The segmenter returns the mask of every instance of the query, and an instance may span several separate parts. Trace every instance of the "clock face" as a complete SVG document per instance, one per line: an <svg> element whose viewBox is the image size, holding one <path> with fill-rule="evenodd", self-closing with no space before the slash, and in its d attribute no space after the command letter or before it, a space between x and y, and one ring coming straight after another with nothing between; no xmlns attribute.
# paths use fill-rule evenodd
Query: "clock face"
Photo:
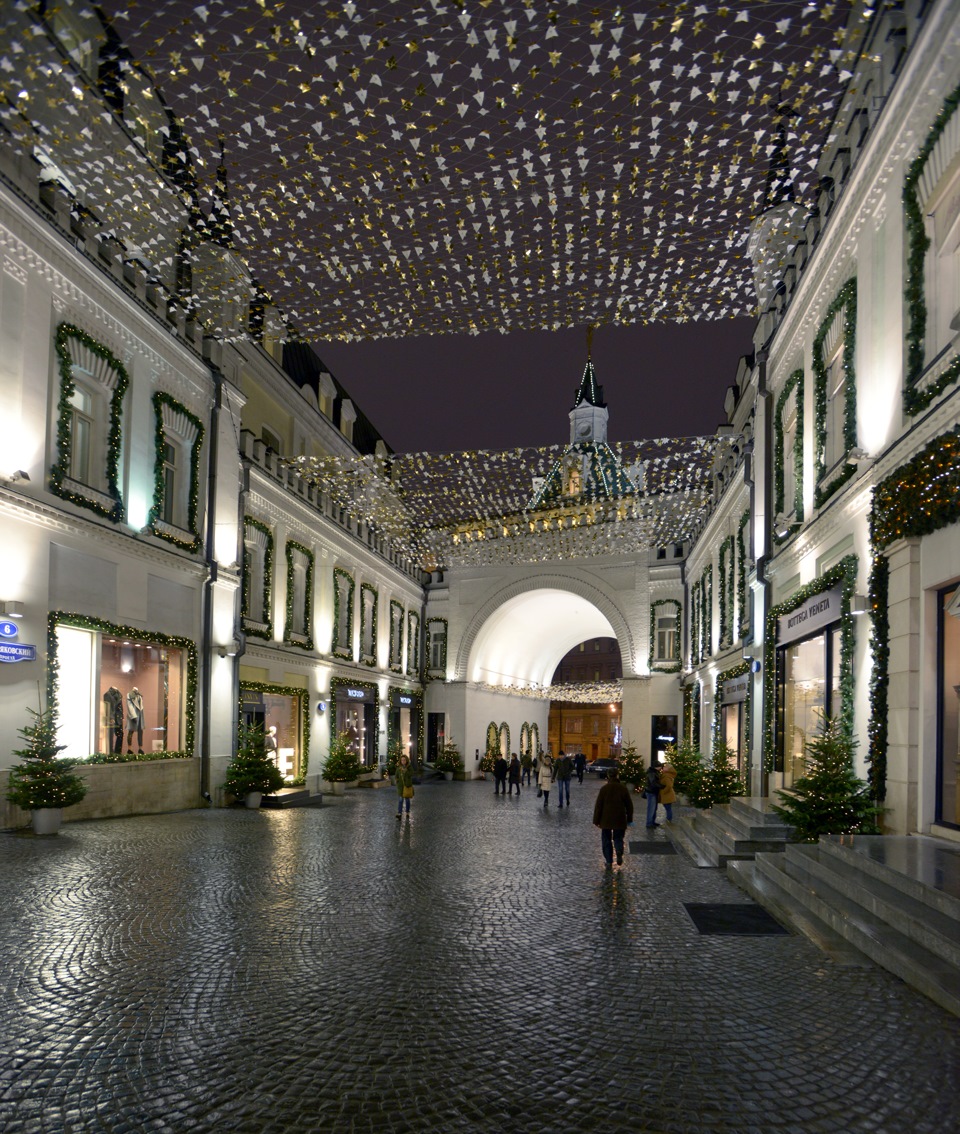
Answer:
<svg viewBox="0 0 960 1134"><path fill-rule="evenodd" d="M590 424L586 422L580 424L577 431L579 436L585 436L589 434L591 430Z"/></svg>

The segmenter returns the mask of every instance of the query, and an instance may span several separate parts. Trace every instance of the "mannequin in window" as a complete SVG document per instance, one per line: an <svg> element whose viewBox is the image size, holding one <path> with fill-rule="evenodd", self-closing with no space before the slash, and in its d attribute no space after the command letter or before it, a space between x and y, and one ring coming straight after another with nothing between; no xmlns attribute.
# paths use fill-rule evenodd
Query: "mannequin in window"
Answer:
<svg viewBox="0 0 960 1134"><path fill-rule="evenodd" d="M142 695L137 687L133 687L127 695L127 752L132 754L132 740L135 731L137 734L139 755L144 753L142 745L143 741L144 715L143 700Z"/></svg>
<svg viewBox="0 0 960 1134"><path fill-rule="evenodd" d="M278 752L277 729L276 725L270 725L267 730L264 739L264 745L267 756L276 763L278 762Z"/></svg>
<svg viewBox="0 0 960 1134"><path fill-rule="evenodd" d="M113 753L121 753L123 744L123 696L116 687L110 686L102 697L106 707L106 721L108 750Z"/></svg>

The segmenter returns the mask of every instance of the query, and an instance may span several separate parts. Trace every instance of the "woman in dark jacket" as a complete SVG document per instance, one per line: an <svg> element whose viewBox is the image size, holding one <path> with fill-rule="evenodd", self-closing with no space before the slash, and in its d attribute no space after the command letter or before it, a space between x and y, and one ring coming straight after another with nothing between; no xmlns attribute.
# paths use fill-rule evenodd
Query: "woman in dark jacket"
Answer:
<svg viewBox="0 0 960 1134"><path fill-rule="evenodd" d="M398 795L398 804L396 818L400 821L404 804L406 805L406 812L409 817L411 801L414 794L413 779L413 773L408 756L404 754L400 756L395 773L395 779Z"/></svg>
<svg viewBox="0 0 960 1134"><path fill-rule="evenodd" d="M520 794L522 768L518 757L515 753L512 754L508 771L509 794L512 795L514 786L516 786L518 799Z"/></svg>
<svg viewBox="0 0 960 1134"><path fill-rule="evenodd" d="M658 765L654 757L646 774L645 791L647 803L646 816L646 828L652 828L659 825L656 821L656 815L661 784Z"/></svg>
<svg viewBox="0 0 960 1134"><path fill-rule="evenodd" d="M623 859L625 830L633 821L634 806L631 794L627 787L619 781L616 767L607 771L606 782L597 795L594 808L593 823L601 829L601 842L603 856L607 867L612 867L614 849L618 865L622 865Z"/></svg>

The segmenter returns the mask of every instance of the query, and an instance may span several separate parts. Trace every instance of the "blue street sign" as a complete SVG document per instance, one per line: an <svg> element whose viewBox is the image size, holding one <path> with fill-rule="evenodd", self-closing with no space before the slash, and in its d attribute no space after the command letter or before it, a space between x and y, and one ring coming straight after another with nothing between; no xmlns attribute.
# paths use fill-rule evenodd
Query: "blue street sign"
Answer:
<svg viewBox="0 0 960 1134"><path fill-rule="evenodd" d="M36 645L14 643L8 643L0 642L0 662L7 662L36 661Z"/></svg>
<svg viewBox="0 0 960 1134"><path fill-rule="evenodd" d="M19 628L16 622L3 620L5 621L0 621L0 637L5 638L13 638L17 636Z"/></svg>

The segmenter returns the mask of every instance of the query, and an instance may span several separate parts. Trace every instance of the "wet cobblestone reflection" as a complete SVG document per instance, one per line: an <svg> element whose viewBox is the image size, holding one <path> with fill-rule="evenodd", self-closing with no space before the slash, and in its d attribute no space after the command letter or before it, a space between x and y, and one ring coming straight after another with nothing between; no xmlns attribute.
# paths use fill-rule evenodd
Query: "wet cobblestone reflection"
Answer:
<svg viewBox="0 0 960 1134"><path fill-rule="evenodd" d="M605 871L590 818L596 783L574 784L571 808L544 812L533 796L495 799L490 782L426 784L417 789L412 818L396 823L393 791L352 792L322 808L277 812L213 811L66 825L58 839L0 835L0 1129L6 1134L121 1132L493 1131L695 1134L946 1134L960 1128L960 1023L879 968L840 968L798 937L702 937L682 902L743 902L743 896L719 872L693 869L681 856L628 855L622 870Z"/></svg>

